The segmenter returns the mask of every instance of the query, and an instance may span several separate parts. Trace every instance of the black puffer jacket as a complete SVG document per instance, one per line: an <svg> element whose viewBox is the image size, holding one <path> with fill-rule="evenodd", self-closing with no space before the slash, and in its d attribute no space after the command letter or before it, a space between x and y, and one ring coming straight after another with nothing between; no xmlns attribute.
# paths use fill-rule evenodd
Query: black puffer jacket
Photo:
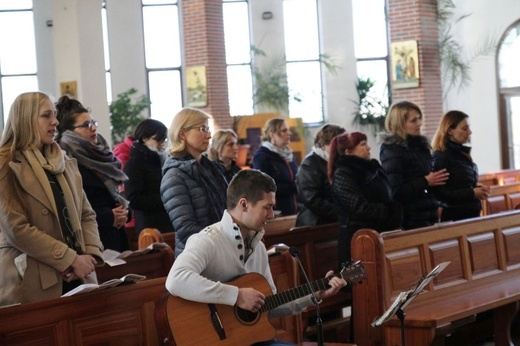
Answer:
<svg viewBox="0 0 520 346"><path fill-rule="evenodd" d="M389 181L393 194L393 199L403 205L403 229L413 229L432 225L438 221L438 210L439 204L429 187L425 177L432 171L433 165L429 142L425 136L409 136L404 140L395 135L385 135L381 137L382 143L380 149L380 159Z"/></svg>
<svg viewBox="0 0 520 346"><path fill-rule="evenodd" d="M142 229L149 227L156 228L162 233L173 232L173 227L161 199L160 191L160 187L162 176L161 167L162 163L159 154L151 150L144 145L134 141L130 150L130 157L125 166L124 171L129 179L125 184L125 196L130 202L130 206L134 212L135 222L135 229L137 236Z"/></svg>
<svg viewBox="0 0 520 346"><path fill-rule="evenodd" d="M437 198L441 201L443 209L441 220L446 221L450 220L455 221L479 216L482 208L481 200L474 198L474 189L477 185L478 179L478 170L477 166L472 160L470 154L470 148L454 142L448 141L446 151L434 151L433 156L434 170L446 169L450 173L449 178L444 186L437 187L434 191Z"/></svg>
<svg viewBox="0 0 520 346"><path fill-rule="evenodd" d="M296 180L298 191L298 208L299 212L297 216L296 226L311 226L337 222L337 217L332 196L332 192L327 173L327 161L315 153L311 151L303 161L297 173Z"/></svg>
<svg viewBox="0 0 520 346"><path fill-rule="evenodd" d="M241 169L236 163L233 159L232 164L228 167L225 166L224 162L217 160L219 161L213 161L219 164L220 167L221 165L221 170L228 184L230 183L235 174L237 174Z"/></svg>
<svg viewBox="0 0 520 346"><path fill-rule="evenodd" d="M368 160L352 155L338 157L335 167L332 189L336 205L340 230L338 242L338 250L340 265L350 260L350 245L352 237L356 231L362 228L371 228L380 232L396 229L400 228L402 220L402 209L401 204L393 201L390 185L384 171L377 160Z"/></svg>

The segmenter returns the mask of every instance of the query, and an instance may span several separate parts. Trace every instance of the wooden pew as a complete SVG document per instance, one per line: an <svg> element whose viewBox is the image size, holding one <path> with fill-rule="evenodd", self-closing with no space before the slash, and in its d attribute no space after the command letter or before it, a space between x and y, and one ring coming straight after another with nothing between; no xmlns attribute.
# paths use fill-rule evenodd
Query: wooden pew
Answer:
<svg viewBox="0 0 520 346"><path fill-rule="evenodd" d="M520 170L514 169L504 169L479 175L478 181L482 184L487 185L505 185L520 182Z"/></svg>
<svg viewBox="0 0 520 346"><path fill-rule="evenodd" d="M99 284L100 283L116 278L120 278L129 273L137 274L146 276L149 279L163 277L167 276L174 260L174 255L173 251L169 246L158 251L152 251L141 255L125 258L126 264L111 266L105 263L102 267L96 267L96 273Z"/></svg>
<svg viewBox="0 0 520 346"><path fill-rule="evenodd" d="M296 222L296 215L291 215L289 216L284 216L276 217L267 223L264 228L266 233L272 234L279 233L284 233L288 231L295 226Z"/></svg>
<svg viewBox="0 0 520 346"><path fill-rule="evenodd" d="M283 292L298 286L298 265L289 253L288 251L281 253L276 253L269 256L269 264L275 285L277 288L277 292ZM277 331L277 338L293 343L298 344L302 342L303 334L302 317L300 313L296 315L288 316L270 320L271 323Z"/></svg>
<svg viewBox="0 0 520 346"><path fill-rule="evenodd" d="M135 284L125 285L77 295L4 308L0 308L0 345L52 345L56 346L87 345L160 345L154 319L154 302L165 290L165 277L143 281Z"/></svg>
<svg viewBox="0 0 520 346"><path fill-rule="evenodd" d="M489 215L499 213L501 212L514 210L520 203L520 182L515 183L504 185L495 185L491 186L490 191L490 195L487 200L483 200L483 206L482 215Z"/></svg>
<svg viewBox="0 0 520 346"><path fill-rule="evenodd" d="M167 233L160 233L157 229L153 228L147 228L142 230L139 236L138 241L138 249L142 249L147 247L153 243L159 242L168 244L174 251L175 247L175 233L171 232Z"/></svg>
<svg viewBox="0 0 520 346"><path fill-rule="evenodd" d="M366 284L354 286L353 291L355 342L359 345L401 345L400 323L395 317L376 330L370 324L385 312L399 293L408 290L410 286L440 263L451 260L450 265L406 308L405 329L406 344L421 346L443 341L445 336L457 331L458 326L470 327L477 314L492 310L495 341L496 345L512 345L509 333L511 322L517 311L520 299L520 211L506 213L461 221L441 224L416 230L387 232L380 234L373 230L360 230L354 236L352 244L353 257L363 262L367 272Z"/></svg>
<svg viewBox="0 0 520 346"><path fill-rule="evenodd" d="M298 250L300 259L310 281L315 281L324 277L328 270L333 270L338 271L338 252L337 248L338 226L335 222L334 224L305 227L295 227L288 231L284 232L266 232L264 236L264 242L267 248L279 243L283 243L289 246L295 246ZM351 305L351 293L341 291L339 294L324 301L320 306L320 311L323 317L328 316L330 317L328 321L324 321L323 328L326 333L326 341L344 341L348 339L349 325L349 317L342 317L342 310ZM314 323L316 314L314 307L310 307L302 316L305 325L309 319ZM316 333L316 329L312 325L306 329L306 335L312 335ZM304 276L300 274L300 284L305 284Z"/></svg>

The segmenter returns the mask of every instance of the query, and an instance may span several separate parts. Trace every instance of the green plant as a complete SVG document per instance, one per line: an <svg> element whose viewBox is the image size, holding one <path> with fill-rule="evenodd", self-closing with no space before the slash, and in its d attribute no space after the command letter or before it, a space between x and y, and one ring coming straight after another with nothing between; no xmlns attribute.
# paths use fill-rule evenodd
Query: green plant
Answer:
<svg viewBox="0 0 520 346"><path fill-rule="evenodd" d="M375 133L383 130L388 109L388 105L386 101L378 97L372 89L375 82L369 78L358 77L358 81L356 87L359 98L358 100L354 101L357 105L357 107L352 123L361 127L371 129L375 135Z"/></svg>
<svg viewBox="0 0 520 346"><path fill-rule="evenodd" d="M289 88L287 82L287 75L285 65L285 56L279 56L269 60L262 68L255 67L253 70L254 82L254 105L263 105L278 110L287 110L289 102L290 94ZM251 50L255 56L261 56L266 57L266 54L259 48L252 46ZM300 103L301 99L297 96L293 98Z"/></svg>
<svg viewBox="0 0 520 346"><path fill-rule="evenodd" d="M116 100L109 105L111 129L112 141L113 145L122 142L125 138L133 133L135 128L145 117L141 114L143 110L148 109L151 103L148 97L145 95L140 96L133 101L132 95L136 94L138 92L134 87L125 92L118 94Z"/></svg>
<svg viewBox="0 0 520 346"><path fill-rule="evenodd" d="M254 105L264 105L279 111L287 111L289 103L291 98L298 102L302 101L301 95L297 93L292 95L287 82L286 59L284 55L280 55L270 59L266 63L262 68L253 67L254 85ZM334 63L332 58L326 54L320 54L319 60L328 71L335 74L340 67ZM265 52L257 47L251 45L251 52L256 56L266 57Z"/></svg>
<svg viewBox="0 0 520 346"><path fill-rule="evenodd" d="M487 55L495 51L498 44L498 39L490 37L484 38L476 49L472 53L467 56L464 55L464 47L456 41L452 35L452 27L458 23L471 15L469 14L464 14L455 18L454 11L456 7L452 0L436 0L437 6L437 15L439 38L439 50L441 66L441 82L443 86L444 93L443 98L445 99L451 88L457 85L459 90L469 86L471 82L470 71L472 62L483 55Z"/></svg>

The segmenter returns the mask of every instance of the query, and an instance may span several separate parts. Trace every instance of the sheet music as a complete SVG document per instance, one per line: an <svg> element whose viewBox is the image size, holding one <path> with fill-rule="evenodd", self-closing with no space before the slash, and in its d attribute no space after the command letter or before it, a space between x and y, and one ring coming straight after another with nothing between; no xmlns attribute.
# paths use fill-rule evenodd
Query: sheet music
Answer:
<svg viewBox="0 0 520 346"><path fill-rule="evenodd" d="M395 315L399 309L404 309L416 296L420 294L425 287L441 272L452 262L448 262L444 262L438 265L430 272L421 278L418 282L414 284L410 290L400 292L390 307L379 317L375 319L371 326L375 328L380 327L382 324L391 319L391 317Z"/></svg>

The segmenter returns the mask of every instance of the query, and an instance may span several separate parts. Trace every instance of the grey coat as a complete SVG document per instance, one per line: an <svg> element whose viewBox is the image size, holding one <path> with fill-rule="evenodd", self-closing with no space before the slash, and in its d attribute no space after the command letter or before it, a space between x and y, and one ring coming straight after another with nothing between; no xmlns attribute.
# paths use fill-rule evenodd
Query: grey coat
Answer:
<svg viewBox="0 0 520 346"><path fill-rule="evenodd" d="M161 196L165 209L168 214L173 226L175 234L175 255L178 256L184 249L187 239L192 235L199 232L206 227L220 220L221 213L218 220L213 220L209 210L208 199L202 182L198 180L195 170L202 168L200 164L190 155L183 158L168 157L162 167L163 173L160 189ZM201 160L205 160L204 164L217 165L203 156ZM224 176L221 175L214 180L220 179L226 184ZM226 190L221 192L225 194Z"/></svg>

